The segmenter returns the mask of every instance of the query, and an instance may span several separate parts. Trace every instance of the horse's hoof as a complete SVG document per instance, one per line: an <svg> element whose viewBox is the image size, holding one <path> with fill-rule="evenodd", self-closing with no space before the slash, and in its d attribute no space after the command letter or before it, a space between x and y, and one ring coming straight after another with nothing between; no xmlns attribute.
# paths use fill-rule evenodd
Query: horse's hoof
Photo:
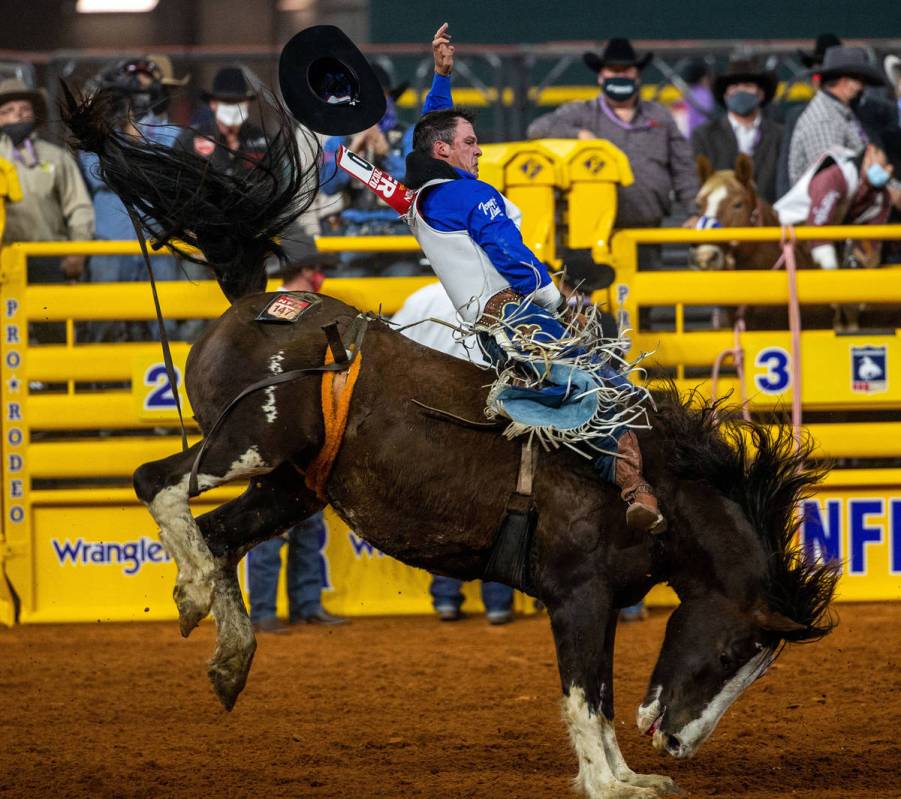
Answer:
<svg viewBox="0 0 901 799"><path fill-rule="evenodd" d="M630 784L644 788L649 788L654 791L660 796L681 794L683 792L672 779L666 776L654 774L634 774L626 780Z"/></svg>
<svg viewBox="0 0 901 799"><path fill-rule="evenodd" d="M209 664L208 675L215 693L226 711L231 711L245 686L256 648L256 640L252 639L250 645L245 649L226 655L216 654Z"/></svg>
<svg viewBox="0 0 901 799"><path fill-rule="evenodd" d="M190 634L209 613L212 605L212 588L192 583L177 583L173 591L173 597L179 613L179 624L181 635L187 639Z"/></svg>

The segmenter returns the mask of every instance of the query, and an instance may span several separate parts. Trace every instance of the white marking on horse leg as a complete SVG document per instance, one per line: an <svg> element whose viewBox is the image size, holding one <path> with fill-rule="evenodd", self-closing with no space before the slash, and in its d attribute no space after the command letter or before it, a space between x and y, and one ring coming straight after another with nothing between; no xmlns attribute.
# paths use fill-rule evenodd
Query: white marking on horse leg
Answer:
<svg viewBox="0 0 901 799"><path fill-rule="evenodd" d="M662 685L657 685L654 689L654 695L652 700L639 706L637 713L637 726L642 734L646 733L654 722L659 718L663 710L660 700L662 692Z"/></svg>
<svg viewBox="0 0 901 799"><path fill-rule="evenodd" d="M274 423L278 417L277 407L275 400L275 386L270 386L263 390L266 400L262 406L262 410L268 423Z"/></svg>
<svg viewBox="0 0 901 799"><path fill-rule="evenodd" d="M278 352L270 356L269 363L269 369L272 374L279 374L284 371L282 366L285 356L283 349L278 351Z"/></svg>
<svg viewBox="0 0 901 799"><path fill-rule="evenodd" d="M630 785L645 788L649 788L660 794L677 793L679 790L674 781L666 776L654 774L640 774L633 771L627 764L620 750L616 736L615 726L613 721L601 715L600 720L602 744L605 751L607 761L617 779Z"/></svg>
<svg viewBox="0 0 901 799"><path fill-rule="evenodd" d="M208 675L218 697L228 711L232 708L246 682L256 647L253 629L244 604L235 572L233 567L223 565L216 578L212 611L217 631L217 648L209 664Z"/></svg>
<svg viewBox="0 0 901 799"><path fill-rule="evenodd" d="M618 779L609 763L601 732L601 717L590 711L583 688L573 685L563 703L563 713L568 729L571 741L579 762L579 772L574 783L591 799L649 799L657 796L655 791L637 786L630 785Z"/></svg>
<svg viewBox="0 0 901 799"><path fill-rule="evenodd" d="M189 475L185 475L180 481L159 491L147 506L159 526L161 542L169 555L175 560L178 570L174 595L179 612L182 636L187 636L209 612L213 601L213 581L218 567L190 510L188 499ZM202 491L241 477L249 477L271 470L263 461L255 447L251 447L232 463L224 476L198 474L198 486Z"/></svg>
<svg viewBox="0 0 901 799"><path fill-rule="evenodd" d="M706 706L699 717L691 721L673 735L679 742L674 747L672 737L659 730L654 735L654 746L659 750L664 750L678 758L690 758L713 731L727 709L766 669L772 657L772 650L764 649L752 658L725 684L721 690Z"/></svg>

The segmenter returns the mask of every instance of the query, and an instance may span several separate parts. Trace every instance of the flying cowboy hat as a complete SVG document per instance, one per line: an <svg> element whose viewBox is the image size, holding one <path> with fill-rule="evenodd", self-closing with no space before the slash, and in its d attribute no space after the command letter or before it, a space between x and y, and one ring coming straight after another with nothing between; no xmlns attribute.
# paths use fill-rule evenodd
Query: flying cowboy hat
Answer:
<svg viewBox="0 0 901 799"><path fill-rule="evenodd" d="M345 136L365 130L375 124L384 116L386 109L385 95L375 71L351 40L338 27L323 25L308 28L295 35L283 48L279 62L279 85L286 104L295 118L311 130L328 135Z"/></svg>
<svg viewBox="0 0 901 799"><path fill-rule="evenodd" d="M842 77L850 77L872 86L885 86L885 77L879 69L869 63L866 50L860 47L835 46L827 49L821 66L816 69L823 83Z"/></svg>
<svg viewBox="0 0 901 799"><path fill-rule="evenodd" d="M242 68L238 66L229 66L219 70L214 77L211 90L202 90L201 95L204 101L216 100L225 103L235 104L255 99L257 94L251 87Z"/></svg>
<svg viewBox="0 0 901 799"><path fill-rule="evenodd" d="M35 121L38 125L47 119L47 103L46 96L42 90L29 88L20 78L8 78L0 82L0 105L16 100L28 100L32 105Z"/></svg>
<svg viewBox="0 0 901 799"><path fill-rule="evenodd" d="M641 70L645 68L653 57L653 52L646 52L640 58L627 38L611 38L600 55L590 51L583 54L583 61L589 69L596 73L606 66L634 66Z"/></svg>
<svg viewBox="0 0 901 799"><path fill-rule="evenodd" d="M755 83L762 91L764 95L760 106L765 106L774 98L778 85L778 77L774 72L764 70L757 60L750 58L735 58L730 61L727 71L716 76L713 83L712 92L718 104L724 107L725 103L725 93L729 86L739 83Z"/></svg>
<svg viewBox="0 0 901 799"><path fill-rule="evenodd" d="M835 34L829 33L824 33L817 36L815 42L814 50L809 52L798 49L796 52L803 65L809 69L816 67L822 63L826 50L832 47L841 46L841 40Z"/></svg>

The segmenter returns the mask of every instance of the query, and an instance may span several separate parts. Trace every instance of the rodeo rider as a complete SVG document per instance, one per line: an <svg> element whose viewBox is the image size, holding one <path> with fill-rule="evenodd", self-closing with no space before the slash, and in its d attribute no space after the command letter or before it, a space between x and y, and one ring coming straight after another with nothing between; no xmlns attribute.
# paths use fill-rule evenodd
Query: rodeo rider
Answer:
<svg viewBox="0 0 901 799"><path fill-rule="evenodd" d="M455 52L446 23L438 30L433 41L436 70L431 91L414 132L413 150L407 159L406 185L419 191L412 231L463 319L476 324L486 317L498 317L503 305L531 300L527 310L529 323L538 323L546 336L561 339L565 330L556 316L566 308L566 302L552 281L545 265L524 244L518 225L521 212L491 185L477 179L481 153L470 113L452 106L450 79ZM635 432L625 431L618 436L618 448L612 473L604 475L621 488L623 500L628 503L627 518L630 528L659 534L667 527L651 487L642 479L640 447ZM482 332L480 342L492 361L507 360L497 341ZM628 385L627 379L610 369L604 378L617 386Z"/></svg>

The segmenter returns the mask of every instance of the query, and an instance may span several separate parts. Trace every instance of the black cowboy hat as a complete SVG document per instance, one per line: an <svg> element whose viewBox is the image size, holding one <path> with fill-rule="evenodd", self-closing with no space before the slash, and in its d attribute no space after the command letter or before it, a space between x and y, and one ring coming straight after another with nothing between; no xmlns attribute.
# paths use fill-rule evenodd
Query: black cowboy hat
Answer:
<svg viewBox="0 0 901 799"><path fill-rule="evenodd" d="M391 79L386 69L376 62L370 62L370 65L376 76L383 90L392 100L397 101L406 91L410 85L410 81L403 81L392 87L391 84Z"/></svg>
<svg viewBox="0 0 901 799"><path fill-rule="evenodd" d="M266 269L267 278L287 278L306 268L311 268L321 270L337 266L340 261L339 256L335 253L323 253L318 251L313 237L305 234L294 233L290 238L284 238L279 242L284 254L284 260L273 257L267 260Z"/></svg>
<svg viewBox="0 0 901 799"><path fill-rule="evenodd" d="M321 25L308 28L295 35L283 48L279 63L279 81L281 92L290 111L297 120L314 131L328 135L347 135L367 129L378 122L386 112L386 102L383 90L375 71L351 40L338 27Z"/></svg>
<svg viewBox="0 0 901 799"><path fill-rule="evenodd" d="M712 92L718 104L725 106L725 93L729 86L738 83L753 83L760 87L764 95L760 105L764 106L772 100L778 87L778 77L775 72L764 70L759 62L750 58L737 58L731 60L727 71L716 76L713 83Z"/></svg>
<svg viewBox="0 0 901 799"><path fill-rule="evenodd" d="M813 52L809 52L798 49L796 52L803 65L809 69L816 67L822 63L826 50L832 47L841 46L841 40L835 34L829 33L825 33L817 35Z"/></svg>
<svg viewBox="0 0 901 799"><path fill-rule="evenodd" d="M256 94L251 87L242 68L238 66L229 66L219 70L214 77L211 91L201 90L201 96L206 101L214 100L234 104L255 99Z"/></svg>
<svg viewBox="0 0 901 799"><path fill-rule="evenodd" d="M589 69L596 73L606 66L634 66L641 70L645 68L653 57L653 52L646 52L640 58L627 38L611 38L600 55L589 51L583 54L583 61Z"/></svg>
<svg viewBox="0 0 901 799"><path fill-rule="evenodd" d="M866 50L861 47L836 46L827 49L822 64L816 71L820 76L822 83L842 77L850 77L872 86L882 86L886 84L885 76L878 68L869 62Z"/></svg>
<svg viewBox="0 0 901 799"><path fill-rule="evenodd" d="M896 126L884 129L873 136L873 143L884 151L887 157L889 162L893 167L893 177L897 180L901 180L901 127Z"/></svg>
<svg viewBox="0 0 901 799"><path fill-rule="evenodd" d="M564 272L564 280L571 289L577 289L584 294L589 294L608 287L615 281L615 272L612 267L606 264L595 262L589 249L567 249L560 253Z"/></svg>

